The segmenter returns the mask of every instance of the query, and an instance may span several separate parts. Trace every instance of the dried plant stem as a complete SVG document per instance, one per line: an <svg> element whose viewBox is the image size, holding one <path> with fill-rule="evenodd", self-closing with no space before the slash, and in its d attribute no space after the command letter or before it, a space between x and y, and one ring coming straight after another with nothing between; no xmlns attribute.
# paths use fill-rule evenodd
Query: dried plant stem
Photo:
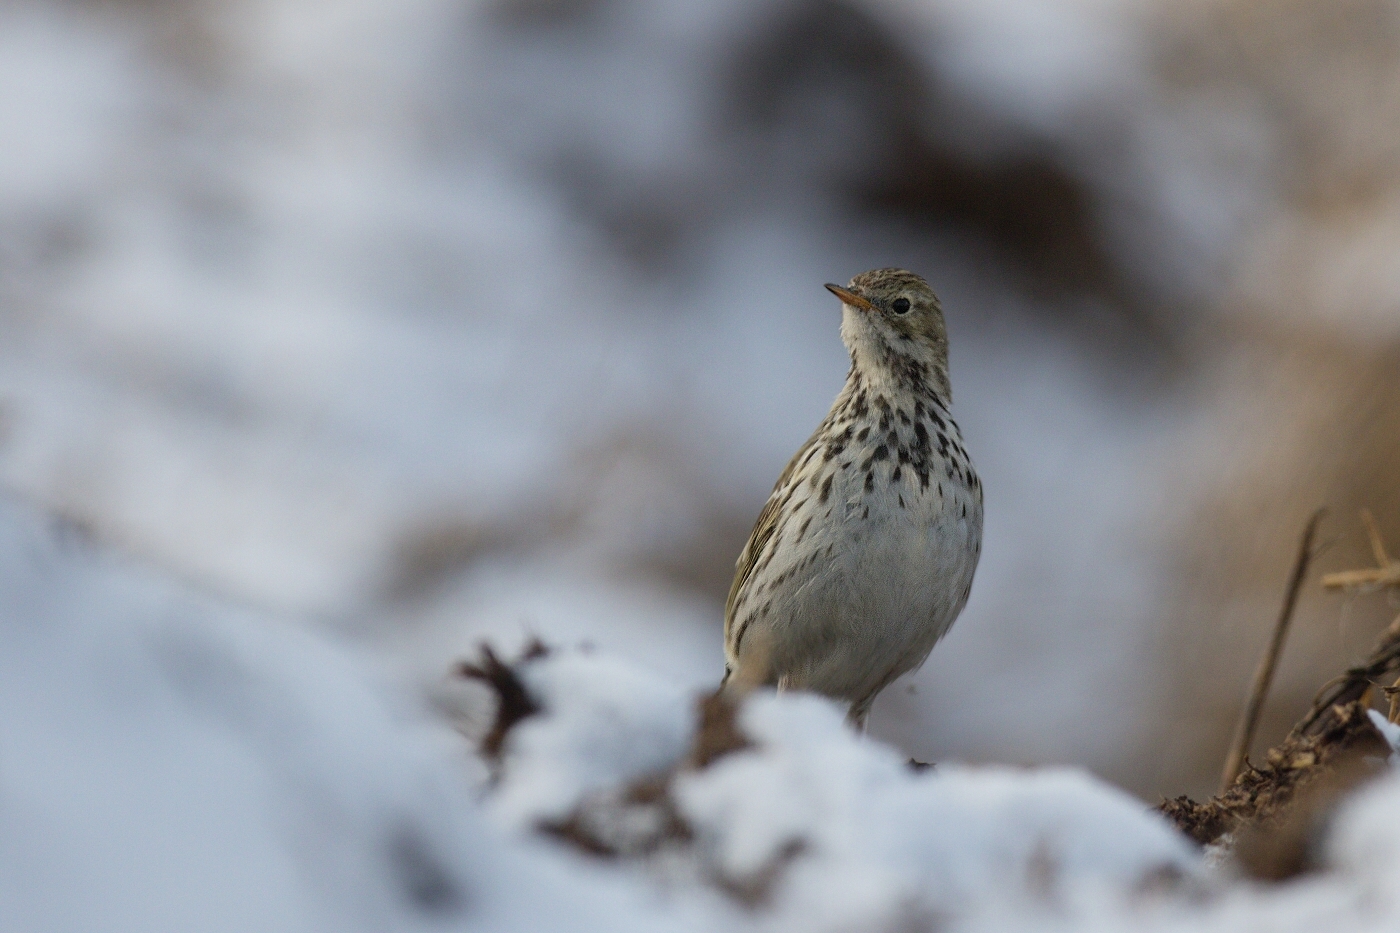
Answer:
<svg viewBox="0 0 1400 933"><path fill-rule="evenodd" d="M1385 568L1344 571L1328 574L1323 580L1323 585L1328 588L1356 588L1400 586L1400 561Z"/></svg>
<svg viewBox="0 0 1400 933"><path fill-rule="evenodd" d="M1250 748L1264 703L1266 699L1313 552L1312 544L1318 525L1326 510L1318 509L1311 517L1305 528L1286 592L1285 599L1268 647L1255 672L1249 695L1224 766L1220 790L1222 794L1235 782Z"/></svg>
<svg viewBox="0 0 1400 933"><path fill-rule="evenodd" d="M1378 526L1372 513L1366 509L1362 509L1359 514L1367 528L1369 539L1375 560L1380 568L1388 567L1392 562L1388 555Z"/></svg>
<svg viewBox="0 0 1400 933"><path fill-rule="evenodd" d="M1387 552L1379 528L1372 514L1368 510L1362 509L1360 515L1367 528L1368 536L1374 558L1378 565L1376 569L1363 569L1337 572L1325 575L1322 579L1323 586L1329 588L1356 588L1400 586L1400 561L1391 560Z"/></svg>

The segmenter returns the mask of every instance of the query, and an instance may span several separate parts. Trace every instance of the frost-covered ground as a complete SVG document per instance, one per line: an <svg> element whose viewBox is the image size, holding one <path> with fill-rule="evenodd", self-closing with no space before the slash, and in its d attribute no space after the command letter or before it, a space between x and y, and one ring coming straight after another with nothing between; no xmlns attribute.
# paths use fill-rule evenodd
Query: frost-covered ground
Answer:
<svg viewBox="0 0 1400 933"><path fill-rule="evenodd" d="M1400 774L1378 780L1346 806L1326 840L1324 871L1271 888L1237 880L1137 800L1079 770L944 766L915 773L896 750L847 731L840 711L815 697L756 695L741 708L736 722L749 744L700 766L678 766L693 741L695 691L602 651L561 651L521 666L521 675L542 710L509 731L493 779L460 736L384 676L375 659L286 622L222 604L92 549L76 529L0 501L0 751L0 926L12 931L419 930L583 931L1240 930L1387 929L1400 922ZM615 839L655 837L659 817L645 807L610 808L632 783L668 773L675 814L689 830L645 852L599 858L538 830L580 811L623 814L609 829Z"/></svg>
<svg viewBox="0 0 1400 933"><path fill-rule="evenodd" d="M8 501L0 505L0 595L5 647L0 674L0 808L5 829L0 847L0 927L14 931L554 929L671 929L647 895L585 866L574 870L537 846L495 830L480 805L480 773L452 735L375 676L365 659L287 624L226 606L91 552L76 530L54 525Z"/></svg>

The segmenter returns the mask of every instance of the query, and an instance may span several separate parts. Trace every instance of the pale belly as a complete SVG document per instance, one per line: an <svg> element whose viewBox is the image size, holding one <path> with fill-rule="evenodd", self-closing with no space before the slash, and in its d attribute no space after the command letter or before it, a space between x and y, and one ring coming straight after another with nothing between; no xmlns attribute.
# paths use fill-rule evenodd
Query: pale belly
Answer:
<svg viewBox="0 0 1400 933"><path fill-rule="evenodd" d="M982 516L980 497L961 483L945 480L922 491L916 482L885 486L867 494L861 489L841 490L831 517L821 523L805 556L789 562L790 581L775 600L770 617L772 654L770 667L785 685L856 701L864 700L898 676L919 666L965 606L980 551Z"/></svg>

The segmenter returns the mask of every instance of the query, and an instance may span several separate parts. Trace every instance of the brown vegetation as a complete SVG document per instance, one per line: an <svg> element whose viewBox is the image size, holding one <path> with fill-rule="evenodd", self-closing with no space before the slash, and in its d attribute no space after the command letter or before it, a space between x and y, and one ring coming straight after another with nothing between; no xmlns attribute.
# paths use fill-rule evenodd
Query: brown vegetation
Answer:
<svg viewBox="0 0 1400 933"><path fill-rule="evenodd" d="M1202 803L1183 796L1165 802L1158 808L1184 832L1204 845L1232 836L1237 858L1244 868L1257 877L1276 880L1293 876L1314 866L1315 843L1340 798L1379 772L1391 754L1391 745L1379 731L1370 714L1372 696L1378 684L1391 699L1391 720L1395 721L1400 690L1400 616L1382 634L1365 663L1351 668L1319 689L1313 703L1282 743L1268 751L1262 768L1246 760L1250 717L1256 717L1268 688L1268 676L1257 677L1242 722L1243 743L1232 751L1221 794ZM1393 567L1370 513L1363 513L1378 566L1376 571L1351 571L1325 576L1322 584L1331 587L1391 585ZM1316 518L1308 526L1273 641L1260 670L1273 669L1308 561ZM1245 764L1242 770L1230 768L1236 757Z"/></svg>

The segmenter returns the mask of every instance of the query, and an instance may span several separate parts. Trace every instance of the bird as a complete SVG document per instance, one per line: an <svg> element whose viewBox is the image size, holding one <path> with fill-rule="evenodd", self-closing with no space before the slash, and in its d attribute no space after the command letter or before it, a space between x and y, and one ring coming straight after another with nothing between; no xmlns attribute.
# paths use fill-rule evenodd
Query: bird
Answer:
<svg viewBox="0 0 1400 933"><path fill-rule="evenodd" d="M847 286L825 285L842 302L841 336L851 360L847 377L828 414L781 472L738 558L724 616L725 671L721 691L742 693L760 686L815 692L849 704L847 722L863 733L874 698L897 677L920 666L966 605L981 551L984 490L951 412L947 330L940 301L923 277L901 268L880 268L856 275Z"/></svg>

